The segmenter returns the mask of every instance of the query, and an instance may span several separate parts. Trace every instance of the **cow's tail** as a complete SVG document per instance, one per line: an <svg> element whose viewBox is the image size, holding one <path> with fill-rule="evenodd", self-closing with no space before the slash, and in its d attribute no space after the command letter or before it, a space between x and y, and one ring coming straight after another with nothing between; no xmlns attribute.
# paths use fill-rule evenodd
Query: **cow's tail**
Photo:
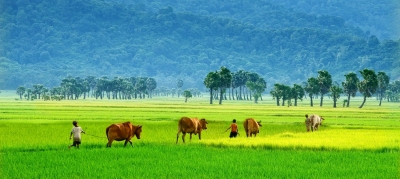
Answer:
<svg viewBox="0 0 400 179"><path fill-rule="evenodd" d="M107 127L106 129L106 133L107 139L109 139L108 136L108 134L110 127Z"/></svg>

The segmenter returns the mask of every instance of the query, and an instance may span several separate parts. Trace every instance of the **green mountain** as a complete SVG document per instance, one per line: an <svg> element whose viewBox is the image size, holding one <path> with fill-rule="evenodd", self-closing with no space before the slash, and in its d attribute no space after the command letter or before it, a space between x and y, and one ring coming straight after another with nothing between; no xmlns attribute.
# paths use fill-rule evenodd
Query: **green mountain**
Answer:
<svg viewBox="0 0 400 179"><path fill-rule="evenodd" d="M41 1L29 0L3 0L0 7L1 16L0 21L0 89L15 89L20 85L30 87L34 84L43 84L47 87L58 86L63 78L69 75L82 77L91 76L125 77L144 76L155 78L159 86L176 87L176 79L183 79L186 87L204 88L203 81L208 72L217 70L224 65L233 72L240 70L256 72L265 78L269 86L277 82L287 84L300 83L317 74L317 70L328 70L336 81L343 81L345 74L351 71L356 72L365 68L386 72L393 79L400 79L400 40L380 40L374 35L370 35L359 28L347 25L343 19L335 16L307 14L262 1L183 1L134 1L68 0L45 0ZM188 11L195 8L207 7L216 11ZM164 6L163 2L172 2Z"/></svg>

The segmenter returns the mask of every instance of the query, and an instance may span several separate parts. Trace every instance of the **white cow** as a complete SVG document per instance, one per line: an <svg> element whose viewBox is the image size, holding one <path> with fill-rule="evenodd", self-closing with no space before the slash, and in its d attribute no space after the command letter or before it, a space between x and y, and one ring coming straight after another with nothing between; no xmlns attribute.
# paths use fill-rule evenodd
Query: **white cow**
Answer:
<svg viewBox="0 0 400 179"><path fill-rule="evenodd" d="M320 116L316 114L311 114L309 117L306 113L305 118L306 116L305 125L306 123L307 132L309 132L311 128L312 133L315 129L315 131L318 130L319 126L322 125L322 120L323 120L325 119Z"/></svg>

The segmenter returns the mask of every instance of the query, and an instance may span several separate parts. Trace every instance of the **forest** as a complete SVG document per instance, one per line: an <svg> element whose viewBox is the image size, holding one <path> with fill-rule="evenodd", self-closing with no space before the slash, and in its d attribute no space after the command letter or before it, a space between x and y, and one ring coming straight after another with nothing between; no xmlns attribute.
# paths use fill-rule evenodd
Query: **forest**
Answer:
<svg viewBox="0 0 400 179"><path fill-rule="evenodd" d="M242 70L259 74L266 82L267 89L272 89L275 83L290 85L306 82L309 77L316 76L319 70L329 71L337 83L344 81L344 74L360 71L367 68L385 72L391 81L400 80L400 38L394 34L382 35L383 29L379 30L379 34L375 35L356 24L348 23L347 19L330 14L316 14L298 11L294 8L268 1L185 1L181 4L176 1L134 1L88 0L51 1L23 0L6 0L1 2L0 15L0 89L15 89L19 86L29 87L40 83L49 88L60 86L60 81L69 76L84 78L90 76L114 78L123 77L149 77L155 80L159 88L165 87L170 88L175 87L177 79L182 79L186 88L197 88L205 92L204 79L209 72L218 70L222 65L233 71Z"/></svg>

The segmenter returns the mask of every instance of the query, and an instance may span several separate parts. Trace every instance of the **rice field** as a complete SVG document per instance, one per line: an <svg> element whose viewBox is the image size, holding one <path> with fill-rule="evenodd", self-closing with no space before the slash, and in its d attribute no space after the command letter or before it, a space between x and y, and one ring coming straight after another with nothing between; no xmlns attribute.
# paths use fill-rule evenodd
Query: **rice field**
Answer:
<svg viewBox="0 0 400 179"><path fill-rule="evenodd" d="M352 99L350 108L332 108L332 101L325 99L323 108L317 104L313 107L309 107L309 100L301 101L297 107L275 106L275 101L267 97L257 105L250 101L224 101L222 105L215 104L210 105L207 97L199 98L190 98L186 104L183 98L159 98L126 101L106 100L48 101L16 101L17 94L2 92L0 96L0 137L0 178L400 178L400 103L384 103L380 108L376 99L370 98L362 109L358 108L361 99ZM130 121L134 124L144 126L141 139L132 139L133 146L123 147L123 142L114 142L112 148L106 148L105 128L111 124ZM208 129L202 132L202 140L198 140L195 134L190 142L188 134L184 145L180 139L176 145L177 120L183 116L206 118L208 122ZM80 149L68 148L71 143L69 136L73 120L77 120L86 133L82 135L82 144ZM262 121L260 132L255 138L246 138L242 123L249 116ZM307 133L304 123L304 114L319 114L326 118L318 131ZM233 139L228 138L230 132L225 132L234 117L238 122L240 135Z"/></svg>

